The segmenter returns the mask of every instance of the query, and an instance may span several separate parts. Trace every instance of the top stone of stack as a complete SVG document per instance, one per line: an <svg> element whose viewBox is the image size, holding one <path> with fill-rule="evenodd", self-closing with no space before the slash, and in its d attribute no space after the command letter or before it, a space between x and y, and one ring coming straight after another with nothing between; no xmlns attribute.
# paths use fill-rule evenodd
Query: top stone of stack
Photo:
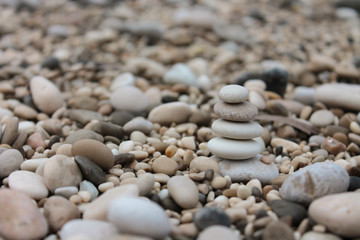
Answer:
<svg viewBox="0 0 360 240"><path fill-rule="evenodd" d="M239 85L233 84L222 87L221 90L219 92L219 98L226 103L239 103L243 102L248 99L249 93L247 89L246 88Z"/></svg>

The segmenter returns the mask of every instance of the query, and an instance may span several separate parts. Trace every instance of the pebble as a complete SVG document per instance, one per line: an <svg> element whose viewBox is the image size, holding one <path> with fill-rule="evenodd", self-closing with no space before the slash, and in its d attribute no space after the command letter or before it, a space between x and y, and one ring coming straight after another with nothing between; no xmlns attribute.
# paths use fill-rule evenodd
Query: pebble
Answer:
<svg viewBox="0 0 360 240"><path fill-rule="evenodd" d="M36 132L32 134L27 138L26 143L26 144L30 146L34 149L39 148L37 147L41 147L45 148L46 146L46 145L43 139L41 134L38 132Z"/></svg>
<svg viewBox="0 0 360 240"><path fill-rule="evenodd" d="M324 127L332 124L334 120L334 115L331 111L325 110L318 110L312 114L309 121L313 124L318 127Z"/></svg>
<svg viewBox="0 0 360 240"><path fill-rule="evenodd" d="M17 136L19 121L20 120L16 117L11 117L5 125L5 127L2 133L1 140L1 144L7 144L11 145L15 140Z"/></svg>
<svg viewBox="0 0 360 240"><path fill-rule="evenodd" d="M0 235L6 239L22 239L26 240L37 239L43 238L48 232L48 226L47 222L45 218L29 196L24 193L14 190L4 189L0 189L0 203L1 207L0 222Z"/></svg>
<svg viewBox="0 0 360 240"><path fill-rule="evenodd" d="M102 168L92 161L87 158L83 156L77 155L74 159L80 170L84 179L88 180L96 186L98 186L106 181L106 174L102 169Z"/></svg>
<svg viewBox="0 0 360 240"><path fill-rule="evenodd" d="M246 159L251 158L257 155L261 150L261 146L256 141L252 140L235 140L217 137L210 140L207 144L209 150L215 155L221 158L227 159L238 160Z"/></svg>
<svg viewBox="0 0 360 240"><path fill-rule="evenodd" d="M10 149L5 151L0 154L0 177L1 179L6 177L10 175L13 171L18 170L23 162L23 157L21 153L18 150L14 149Z"/></svg>
<svg viewBox="0 0 360 240"><path fill-rule="evenodd" d="M100 142L103 142L104 140L103 136L93 131L86 129L80 129L69 134L66 138L65 143L73 144L78 141L84 139L92 139L96 140Z"/></svg>
<svg viewBox="0 0 360 240"><path fill-rule="evenodd" d="M314 99L315 89L310 87L298 86L300 87L296 87L293 94L293 100L298 101L304 104L308 105L312 105L314 101Z"/></svg>
<svg viewBox="0 0 360 240"><path fill-rule="evenodd" d="M82 176L80 171L74 160L64 155L55 155L45 162L43 169L43 175L45 183L48 188L51 192L54 192L56 188L67 186L78 186L78 185L82 179Z"/></svg>
<svg viewBox="0 0 360 240"><path fill-rule="evenodd" d="M52 196L45 201L44 208L44 215L49 225L50 230L56 232L61 229L62 226L67 222L73 219L79 219L81 214L77 206L68 200L62 197L58 196Z"/></svg>
<svg viewBox="0 0 360 240"><path fill-rule="evenodd" d="M199 230L203 230L207 228L208 227L215 225L220 225L228 227L231 225L231 221L229 216L220 208L213 207L207 208L209 207L204 207L199 210L195 213L193 221L196 226Z"/></svg>
<svg viewBox="0 0 360 240"><path fill-rule="evenodd" d="M227 175L231 178L232 182L246 182L252 179L257 179L263 184L267 184L271 183L272 179L273 179L279 175L279 171L274 163L268 164L263 163L260 159L261 155L257 155L256 157L250 159L239 161L230 161L222 159L217 158L220 167L220 171L223 176Z"/></svg>
<svg viewBox="0 0 360 240"><path fill-rule="evenodd" d="M350 176L350 181L348 189L348 191L354 191L360 188L360 177L352 176Z"/></svg>
<svg viewBox="0 0 360 240"><path fill-rule="evenodd" d="M23 171L21 170L19 171L15 171L10 174L8 178L9 184L10 189L16 190L22 192L26 194L30 197L35 200L39 200L48 196L48 190L45 184L43 177L35 173L27 171Z"/></svg>
<svg viewBox="0 0 360 240"><path fill-rule="evenodd" d="M123 73L115 77L115 78L112 82L110 88L111 91L114 91L119 88L126 86L131 86L135 85L135 78L133 74L128 72L124 73Z"/></svg>
<svg viewBox="0 0 360 240"><path fill-rule="evenodd" d="M37 115L37 112L32 108L28 106L23 104L20 104L16 106L13 111L15 115L21 118L28 119L35 119Z"/></svg>
<svg viewBox="0 0 360 240"><path fill-rule="evenodd" d="M321 148L326 150L330 153L336 155L346 150L346 145L341 142L340 142L333 138L329 137L327 137L323 142L321 145Z"/></svg>
<svg viewBox="0 0 360 240"><path fill-rule="evenodd" d="M148 173L143 173L145 174L142 174L137 178L136 183L139 189L139 195L142 196L148 196L151 192L154 186L155 182L155 178L152 174Z"/></svg>
<svg viewBox="0 0 360 240"><path fill-rule="evenodd" d="M241 240L242 238L236 235L233 231L226 227L218 225L214 225L216 226L211 226L202 231L199 235L197 239L198 240L216 240L220 239L235 240Z"/></svg>
<svg viewBox="0 0 360 240"><path fill-rule="evenodd" d="M349 178L348 174L345 169L336 164L330 163L321 162L310 165L299 170L294 173L287 178L282 185L280 191L281 197L286 200L302 203L308 204L315 199L325 195L341 192L347 191L349 184Z"/></svg>
<svg viewBox="0 0 360 240"><path fill-rule="evenodd" d="M77 194L79 190L78 189L77 187L73 186L66 186L62 187L59 187L55 189L54 194L60 196L64 197L64 198L68 199L73 195Z"/></svg>
<svg viewBox="0 0 360 240"><path fill-rule="evenodd" d="M291 221L293 226L298 226L301 222L303 219L307 217L307 212L306 208L299 204L293 202L282 200L275 200L268 203L272 211L280 218L287 216L291 216Z"/></svg>
<svg viewBox="0 0 360 240"><path fill-rule="evenodd" d="M160 157L155 159L152 165L152 168L155 173L163 173L168 175L171 176L175 175L176 172L178 168L178 164L174 159L166 157L167 156L160 156Z"/></svg>
<svg viewBox="0 0 360 240"><path fill-rule="evenodd" d="M102 121L98 121L90 128L94 131L104 136L113 136L121 139L124 135L124 131L122 127L110 122Z"/></svg>
<svg viewBox="0 0 360 240"><path fill-rule="evenodd" d="M288 111L297 115L298 115L302 112L300 111L306 106L300 102L288 99L275 99L273 100L269 100L268 99L267 104L280 104L284 106Z"/></svg>
<svg viewBox="0 0 360 240"><path fill-rule="evenodd" d="M91 121L94 120L102 120L103 116L98 112L88 110L80 109L70 109L72 110L67 110L67 113L70 119L74 121L78 122L83 125L85 125Z"/></svg>
<svg viewBox="0 0 360 240"><path fill-rule="evenodd" d="M324 225L329 231L340 235L344 237L351 238L356 238L360 237L360 230L358 226L360 219L359 210L360 212L360 207L359 203L360 199L360 192L348 192L346 193L341 193L328 195L317 199L310 204L309 209L309 214L312 219L317 223Z"/></svg>
<svg viewBox="0 0 360 240"><path fill-rule="evenodd" d="M285 240L295 240L293 231L290 226L289 226L285 223L281 221L273 221L266 225L266 226L263 233L262 239L265 240L276 240L280 239Z"/></svg>
<svg viewBox="0 0 360 240"><path fill-rule="evenodd" d="M71 220L66 223L61 229L60 234L59 233L61 239L76 239L83 240L87 239L96 240L102 240L112 236L118 233L116 226L111 223L105 221L93 220L86 220L74 219L76 220Z"/></svg>
<svg viewBox="0 0 360 240"><path fill-rule="evenodd" d="M235 104L231 104L222 102L219 102L215 104L214 108L214 112L221 118L226 120L239 122L246 121L250 121L254 119L254 118L258 113L256 106L248 102L244 102Z"/></svg>
<svg viewBox="0 0 360 240"><path fill-rule="evenodd" d="M222 137L234 139L249 139L261 136L263 133L263 128L258 123L250 121L251 122L235 122L227 121L222 119L218 119L213 122L211 127L213 131L217 134Z"/></svg>
<svg viewBox="0 0 360 240"><path fill-rule="evenodd" d="M105 170L110 169L114 164L114 160L115 162L114 156L110 149L100 142L92 139L82 139L73 144L71 152L72 152L73 156L80 155L86 157L98 165L103 169Z"/></svg>
<svg viewBox="0 0 360 240"><path fill-rule="evenodd" d="M181 207L185 209L189 209L194 208L197 204L199 200L199 195L198 190L195 183L190 179L188 177L182 176L173 176L167 183L167 185L169 193L173 200Z"/></svg>
<svg viewBox="0 0 360 240"><path fill-rule="evenodd" d="M308 231L310 232L307 232L302 236L300 240L340 240L342 239L334 235L327 233L323 233L312 231Z"/></svg>
<svg viewBox="0 0 360 240"><path fill-rule="evenodd" d="M118 230L123 233L127 233L146 236L151 238L160 239L166 236L170 233L171 227L170 223L167 216L162 208L154 202L147 200L135 197L122 196L113 200L110 205L108 211L107 217L110 222L117 226Z"/></svg>
<svg viewBox="0 0 360 240"><path fill-rule="evenodd" d="M134 184L126 184L128 185L118 186L108 190L93 201L90 203L83 213L83 219L103 220L106 221L107 219L107 213L109 206L113 200L119 197L124 196L130 196L137 197L139 194L139 188Z"/></svg>
<svg viewBox="0 0 360 240"><path fill-rule="evenodd" d="M115 90L111 95L110 100L111 103L114 108L121 111L137 112L141 112L147 109L149 103L147 98L145 94L138 88L133 86L125 86Z"/></svg>
<svg viewBox="0 0 360 240"><path fill-rule="evenodd" d="M39 76L34 76L30 81L30 88L32 96L34 102L37 107L38 108L45 113L50 114L54 113L55 111L64 105L64 100L61 93L57 87L49 80L43 77Z"/></svg>
<svg viewBox="0 0 360 240"><path fill-rule="evenodd" d="M128 122L123 126L124 131L128 134L130 134L135 131L139 131L147 135L150 134L151 130L153 130L153 123L149 121L142 117L138 117L134 118Z"/></svg>
<svg viewBox="0 0 360 240"><path fill-rule="evenodd" d="M233 84L229 84L231 85L227 85L221 88L219 92L219 99L227 103L239 103L243 102L247 100L249 96L249 93L247 89L246 88L239 85Z"/></svg>
<svg viewBox="0 0 360 240"><path fill-rule="evenodd" d="M300 148L299 144L292 142L292 141L281 138L273 138L271 141L271 146L274 148L280 147L280 146L284 148L289 152L293 152L297 150L301 150L301 146Z"/></svg>
<svg viewBox="0 0 360 240"><path fill-rule="evenodd" d="M201 172L205 172L208 170L212 170L216 173L220 173L220 171L219 164L214 160L208 157L202 156L194 158L192 161L191 161L189 166L190 170L190 171L195 170L197 170Z"/></svg>
<svg viewBox="0 0 360 240"><path fill-rule="evenodd" d="M168 103L160 105L151 110L148 116L148 120L154 123L165 124L177 123L178 124L186 122L189 118L191 114L191 110L188 104L181 102L170 102L172 103Z"/></svg>
<svg viewBox="0 0 360 240"><path fill-rule="evenodd" d="M90 193L91 199L90 199L91 201L97 198L97 197L99 193L96 187L90 182L86 180L82 180L84 181L80 182L79 186L79 190L82 191L86 191Z"/></svg>
<svg viewBox="0 0 360 240"><path fill-rule="evenodd" d="M196 87L199 85L198 84L196 76L192 70L186 65L182 63L178 63L171 67L172 68L166 72L163 78L164 82L164 83L171 84L183 84Z"/></svg>

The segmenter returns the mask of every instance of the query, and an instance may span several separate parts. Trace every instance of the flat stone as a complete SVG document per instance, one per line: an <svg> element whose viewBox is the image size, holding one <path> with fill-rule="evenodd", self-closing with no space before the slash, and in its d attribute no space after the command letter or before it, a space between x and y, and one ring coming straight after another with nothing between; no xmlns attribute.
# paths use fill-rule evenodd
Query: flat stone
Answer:
<svg viewBox="0 0 360 240"><path fill-rule="evenodd" d="M213 158L218 161L220 167L220 171L223 176L229 176L233 182L246 182L252 179L257 179L263 184L270 184L272 180L278 176L279 172L277 167L274 163L268 164L263 163L260 159L261 155L258 155L253 158L245 160L240 161L236 161L226 160L218 158Z"/></svg>
<svg viewBox="0 0 360 240"><path fill-rule="evenodd" d="M78 166L82 174L84 179L88 180L96 186L98 186L102 183L106 182L106 174L102 169L102 168L92 161L87 158L83 156L77 155L74 159Z"/></svg>
<svg viewBox="0 0 360 240"><path fill-rule="evenodd" d="M10 189L20 191L26 194L30 197L35 200L39 200L48 196L48 190L45 184L43 177L35 173L29 171L25 171L19 170L21 171L15 171L10 174L8 180Z"/></svg>
<svg viewBox="0 0 360 240"><path fill-rule="evenodd" d="M37 207L29 196L24 193L14 190L4 189L0 189L0 204L1 208L0 221L0 235L6 239L25 239L23 240L39 239L43 238L48 232L48 226L47 222L45 218Z"/></svg>
<svg viewBox="0 0 360 240"><path fill-rule="evenodd" d="M244 102L240 103L232 104L221 102L219 102L215 104L214 108L214 112L221 118L225 120L240 122L253 120L258 113L258 110L255 105L252 104L248 102Z"/></svg>
<svg viewBox="0 0 360 240"><path fill-rule="evenodd" d="M98 165L105 170L109 169L110 168L114 165L114 161L115 161L113 153L111 151L107 146L100 142L92 139L82 139L84 140L80 140L73 144L71 152L72 152L73 156L80 155L86 157Z"/></svg>
<svg viewBox="0 0 360 240"><path fill-rule="evenodd" d="M109 207L107 217L110 222L117 226L118 230L121 232L151 237L157 239L163 238L169 234L171 229L171 226L167 216L164 211L160 206L155 203L151 201L136 197L132 197L122 196L112 201ZM138 214L133 214L136 212Z"/></svg>
<svg viewBox="0 0 360 240"><path fill-rule="evenodd" d="M172 68L166 72L163 78L165 83L170 84L183 84L197 87L198 85L197 79L196 76L190 68L186 65L182 63L178 63L171 67Z"/></svg>
<svg viewBox="0 0 360 240"><path fill-rule="evenodd" d="M293 173L290 177L285 180L281 187L280 192L281 197L286 200L302 203L309 203L315 199L325 195L347 191L349 184L349 178L348 174L345 169L340 166L336 164L331 163L319 162L321 163L316 163L303 168Z"/></svg>
<svg viewBox="0 0 360 240"><path fill-rule="evenodd" d="M253 140L236 140L218 137L217 137L210 140L207 144L208 150L215 155L221 158L227 159L238 160L247 159L255 156L261 152L261 148L260 144Z"/></svg>
<svg viewBox="0 0 360 240"><path fill-rule="evenodd" d="M45 113L50 114L54 113L55 111L64 105L64 100L61 93L54 83L53 83L49 80L43 77L39 76L34 76L30 81L30 88L33 100L37 108L38 108Z"/></svg>
<svg viewBox="0 0 360 240"><path fill-rule="evenodd" d="M301 150L301 149L300 145L289 140L288 140L281 138L273 138L271 141L271 145L273 148L280 147L280 146L284 148L289 152L292 152L297 150Z"/></svg>
<svg viewBox="0 0 360 240"><path fill-rule="evenodd" d="M267 224L263 233L262 239L265 240L276 240L280 239L285 240L295 240L293 231L290 226L289 226L285 223L281 221L273 221L268 224Z"/></svg>
<svg viewBox="0 0 360 240"><path fill-rule="evenodd" d="M214 160L208 157L202 156L200 156L195 158L191 161L189 166L190 170L197 170L201 172L204 172L208 170L212 170L216 173L220 173L220 169L218 163Z"/></svg>
<svg viewBox="0 0 360 240"><path fill-rule="evenodd" d="M235 240L241 240L241 238L234 233L231 229L223 226L217 225L213 226L211 226L202 231L199 235L197 239L198 240L216 240L220 239Z"/></svg>
<svg viewBox="0 0 360 240"><path fill-rule="evenodd" d="M219 92L219 98L223 101L227 103L240 103L247 100L249 96L249 93L247 89L246 88L239 85L233 84L229 84L231 85L227 85L221 88Z"/></svg>
<svg viewBox="0 0 360 240"><path fill-rule="evenodd" d="M19 119L16 117L11 117L6 124L2 134L1 143L2 144L7 144L11 145L15 140L17 136L19 123Z"/></svg>
<svg viewBox="0 0 360 240"><path fill-rule="evenodd" d="M255 122L234 122L228 121L221 119L217 119L217 120L213 122L211 127L213 131L219 135L219 136L232 139L250 139L261 136L263 134L263 130L262 126Z"/></svg>
<svg viewBox="0 0 360 240"><path fill-rule="evenodd" d="M208 227L215 225L220 225L228 227L232 224L231 223L230 217L220 208L212 207L209 208L205 207L203 208L202 208L194 214L194 218L193 219L194 223L199 230L203 230L207 228Z"/></svg>
<svg viewBox="0 0 360 240"><path fill-rule="evenodd" d="M102 136L99 134L87 129L81 129L71 133L70 135L66 137L65 143L68 143L73 144L78 141L84 139L92 139L96 140L100 142L103 142L104 140L103 136Z"/></svg>
<svg viewBox="0 0 360 240"><path fill-rule="evenodd" d="M179 206L185 209L187 209L194 208L197 204L199 200L199 195L198 190L195 183L189 178L184 176L175 176L171 178L170 179L167 183L168 190L171 197Z"/></svg>
<svg viewBox="0 0 360 240"><path fill-rule="evenodd" d="M58 196L53 196L49 198L45 201L44 208L44 215L48 222L49 226L52 231L56 232L61 229L62 226L67 222L73 219L75 219L80 218L81 214L77 206L68 200L62 197Z"/></svg>
<svg viewBox="0 0 360 240"><path fill-rule="evenodd" d="M61 228L60 235L60 239L78 239L85 240L83 239L101 240L105 239L118 233L116 226L111 223L105 221L93 220L85 220L75 219L69 221Z"/></svg>
<svg viewBox="0 0 360 240"><path fill-rule="evenodd" d="M139 196L139 188L134 184L126 184L128 185L118 186L108 190L97 198L92 202L90 203L83 213L83 219L103 220L106 221L107 219L107 212L110 205L113 200L119 197L124 196L130 196L135 197Z"/></svg>
<svg viewBox="0 0 360 240"><path fill-rule="evenodd" d="M336 83L338 84L323 84L316 88L315 93L315 101L323 102L326 106L333 107L338 107L356 111L360 111L360 106L358 103L360 100L360 85L355 84Z"/></svg>
<svg viewBox="0 0 360 240"><path fill-rule="evenodd" d="M307 217L307 212L306 208L299 204L288 201L280 200L275 200L268 203L273 212L280 218L287 216L291 216L292 225L294 226L298 226L301 222L303 219Z"/></svg>
<svg viewBox="0 0 360 240"><path fill-rule="evenodd" d="M5 151L0 154L0 179L4 178L10 175L13 171L18 170L23 162L23 157L21 153L18 150L14 149L10 149Z"/></svg>
<svg viewBox="0 0 360 240"><path fill-rule="evenodd" d="M77 165L74 160L64 155L54 155L44 164L43 173L44 180L46 185L51 192L54 192L56 188L67 186L77 186L80 182L82 180L82 176L80 171Z"/></svg>
<svg viewBox="0 0 360 240"><path fill-rule="evenodd" d="M332 124L334 120L334 115L331 111L327 110L318 110L312 114L309 121L314 125L318 127L324 127Z"/></svg>
<svg viewBox="0 0 360 240"><path fill-rule="evenodd" d="M115 90L111 95L110 100L112 105L115 109L120 110L132 112L140 112L146 110L149 104L149 102L146 96L139 88L132 86L125 86Z"/></svg>
<svg viewBox="0 0 360 240"><path fill-rule="evenodd" d="M360 213L360 192L349 192L343 193L333 194L319 198L313 201L310 206L308 211L311 218L317 223L324 225L329 231L344 237L352 238L356 238L360 237L360 230L359 226L360 218L359 211Z"/></svg>
<svg viewBox="0 0 360 240"><path fill-rule="evenodd" d="M168 103L160 105L151 110L148 116L149 121L161 124L166 124L177 123L177 124L186 122L190 116L191 114L191 110L188 104L181 102L170 102L172 103Z"/></svg>
<svg viewBox="0 0 360 240"><path fill-rule="evenodd" d="M178 169L178 164L174 159L166 157L167 156L160 156L153 161L152 168L155 173L163 173L168 175L171 176L175 175L175 174Z"/></svg>
<svg viewBox="0 0 360 240"><path fill-rule="evenodd" d="M124 131L128 134L130 134L135 131L139 131L142 132L147 135L150 134L150 133L153 128L153 123L146 119L142 117L137 117L127 122L123 127Z"/></svg>

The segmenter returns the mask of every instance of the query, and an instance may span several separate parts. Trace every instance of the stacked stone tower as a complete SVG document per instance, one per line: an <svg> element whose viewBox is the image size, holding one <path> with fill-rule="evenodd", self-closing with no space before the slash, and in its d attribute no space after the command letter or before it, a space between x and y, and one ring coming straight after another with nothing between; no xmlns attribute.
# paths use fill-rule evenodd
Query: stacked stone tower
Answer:
<svg viewBox="0 0 360 240"><path fill-rule="evenodd" d="M261 146L258 142L252 139L262 135L264 129L257 122L252 121L258 113L256 106L246 101L248 99L249 93L247 89L239 85L226 85L219 92L219 97L222 101L215 104L214 109L215 113L221 118L213 122L212 127L213 131L220 136L212 139L208 143L208 148L214 155L227 161L232 161L250 159L254 157L262 151Z"/></svg>

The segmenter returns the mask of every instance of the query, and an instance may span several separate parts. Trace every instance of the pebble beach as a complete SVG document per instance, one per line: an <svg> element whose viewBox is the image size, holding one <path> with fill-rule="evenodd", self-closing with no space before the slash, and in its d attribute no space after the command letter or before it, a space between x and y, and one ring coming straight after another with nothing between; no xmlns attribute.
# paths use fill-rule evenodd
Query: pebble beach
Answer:
<svg viewBox="0 0 360 240"><path fill-rule="evenodd" d="M360 0L263 0L150 0L119 1L111 0L0 0L0 240L220 240L360 240Z"/></svg>

